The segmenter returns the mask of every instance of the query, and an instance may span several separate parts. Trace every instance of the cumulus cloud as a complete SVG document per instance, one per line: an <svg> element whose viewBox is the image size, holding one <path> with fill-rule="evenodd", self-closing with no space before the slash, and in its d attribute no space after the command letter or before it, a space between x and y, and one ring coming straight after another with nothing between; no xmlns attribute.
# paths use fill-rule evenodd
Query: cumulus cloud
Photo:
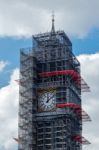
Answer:
<svg viewBox="0 0 99 150"><path fill-rule="evenodd" d="M99 66L99 53L95 54L87 55L80 55L78 58L81 63L81 65L82 75L90 86L91 90L91 92L89 93L84 93L82 96L83 107L90 116L91 116L92 122L86 123L84 123L84 128L83 132L84 134L89 140L92 144L86 148L83 149L91 150L89 149L94 150L98 150L99 148L99 132L98 134L99 128L99 114L98 116L99 110L99 68L98 70Z"/></svg>
<svg viewBox="0 0 99 150"><path fill-rule="evenodd" d="M2 61L0 61L0 72L2 72L8 64L8 62Z"/></svg>
<svg viewBox="0 0 99 150"><path fill-rule="evenodd" d="M69 35L81 37L81 38L85 36L92 30L95 28L99 28L99 21L98 17L99 15L99 11L98 7L99 5L99 1L97 0L70 0L43 0L42 1L38 0L16 0L18 1L13 0L9 0L9 3L5 0L0 0L0 35L3 36L29 36L38 32L42 32L45 31L50 30L51 26L51 11L54 10L56 15L56 28L59 29L64 29Z"/></svg>
<svg viewBox="0 0 99 150"><path fill-rule="evenodd" d="M7 150L11 150L15 149L16 146L17 148L17 143L15 143L14 139L13 141L13 137L16 137L17 136L18 118L18 93L19 89L18 91L18 85L14 82L16 81L14 80L19 78L19 70L17 69L15 69L12 74L11 77L9 84L9 85L6 86L1 88L0 91L0 149L3 148L1 149Z"/></svg>

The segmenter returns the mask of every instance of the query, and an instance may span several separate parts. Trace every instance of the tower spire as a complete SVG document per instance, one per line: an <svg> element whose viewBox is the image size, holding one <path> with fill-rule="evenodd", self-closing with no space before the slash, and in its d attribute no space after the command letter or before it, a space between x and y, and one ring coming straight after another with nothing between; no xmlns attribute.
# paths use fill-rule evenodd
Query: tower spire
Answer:
<svg viewBox="0 0 99 150"><path fill-rule="evenodd" d="M52 11L52 27L51 32L54 33L55 32L55 28L54 24L55 20L54 18L55 16L54 11Z"/></svg>

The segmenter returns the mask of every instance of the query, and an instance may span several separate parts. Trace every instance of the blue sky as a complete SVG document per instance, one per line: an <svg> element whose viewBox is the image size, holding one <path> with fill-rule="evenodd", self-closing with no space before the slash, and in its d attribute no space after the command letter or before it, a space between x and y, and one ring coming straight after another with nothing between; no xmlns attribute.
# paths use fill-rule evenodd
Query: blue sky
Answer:
<svg viewBox="0 0 99 150"><path fill-rule="evenodd" d="M3 73L0 74L1 81L0 86L1 87L7 84L8 84L9 79L11 74L12 74L13 69L18 68L19 68L20 60L20 48L29 47L33 46L32 45L32 39L30 38L22 38L22 39L10 37L3 37L5 38L0 38L0 60L7 61L8 61L8 64L5 69Z"/></svg>
<svg viewBox="0 0 99 150"><path fill-rule="evenodd" d="M75 54L75 55L84 54L92 54L98 52L99 52L99 30L94 29L94 30L90 32L87 36L88 37L82 38L84 39L79 39L75 38L71 39L73 44L73 50Z"/></svg>
<svg viewBox="0 0 99 150"><path fill-rule="evenodd" d="M14 81L19 78L20 51L20 48L26 48L32 46L32 35L49 31L51 30L51 18L52 10L56 11L55 12L55 30L64 30L70 39L73 45L73 52L77 57L81 63L81 67L82 75L91 88L91 92L82 94L82 103L84 108L92 118L92 123L84 124L84 134L87 139L93 144L83 149L92 150L99 150L99 133L96 131L99 131L99 115L98 117L99 109L99 68L99 51L99 1L97 0L49 0L41 0L43 1L37 0L18 0L16 1L12 0L6 1L8 0L0 0L0 150L17 150L17 145L12 137L17 137L18 129L18 114L19 92L19 85Z"/></svg>

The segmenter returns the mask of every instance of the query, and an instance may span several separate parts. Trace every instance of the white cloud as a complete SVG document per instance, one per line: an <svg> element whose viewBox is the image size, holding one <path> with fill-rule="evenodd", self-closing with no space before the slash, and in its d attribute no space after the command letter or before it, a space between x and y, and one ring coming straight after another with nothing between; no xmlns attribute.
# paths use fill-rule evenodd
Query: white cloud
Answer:
<svg viewBox="0 0 99 150"><path fill-rule="evenodd" d="M11 150L15 149L16 146L17 148L17 143L13 140L14 139L12 138L17 136L18 119L18 93L19 89L18 91L18 86L16 82L15 83L15 79L18 79L19 77L19 73L18 69L15 69L13 72L10 80L9 85L6 86L0 89L0 148L3 147L2 149L7 150Z"/></svg>
<svg viewBox="0 0 99 150"><path fill-rule="evenodd" d="M2 61L0 61L0 72L2 72L8 64L8 62Z"/></svg>
<svg viewBox="0 0 99 150"><path fill-rule="evenodd" d="M84 123L84 134L89 140L92 144L89 146L83 149L91 150L89 149L94 150L98 150L99 148L99 132L98 134L99 128L99 114L98 116L99 110L99 68L98 70L99 66L99 53L96 54L86 55L81 55L77 58L80 60L81 64L82 75L90 86L91 88L91 92L89 93L84 93L82 97L83 101L83 107L86 111L91 116L92 122L86 123Z"/></svg>
<svg viewBox="0 0 99 150"><path fill-rule="evenodd" d="M50 30L51 22L51 11L55 9L56 17L56 25L57 29L63 29L70 35L81 37L82 37L86 36L89 32L95 28L99 28L99 21L98 17L99 15L99 11L98 7L99 5L99 1L97 0L70 0L43 0L42 1L38 0L16 0L18 1L13 0L9 0L9 3L5 0L0 0L0 35L3 36L16 36L21 35L26 36L37 33L37 32Z"/></svg>

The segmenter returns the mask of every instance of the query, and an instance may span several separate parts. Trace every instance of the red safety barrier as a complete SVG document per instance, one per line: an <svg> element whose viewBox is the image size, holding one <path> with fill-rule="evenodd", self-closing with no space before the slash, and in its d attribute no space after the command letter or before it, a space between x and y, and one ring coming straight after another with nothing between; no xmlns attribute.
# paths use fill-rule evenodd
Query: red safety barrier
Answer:
<svg viewBox="0 0 99 150"><path fill-rule="evenodd" d="M86 145L91 144L91 143L82 136L80 135L75 135L71 137L74 139L72 140L74 140L81 143L82 144Z"/></svg>
<svg viewBox="0 0 99 150"><path fill-rule="evenodd" d="M61 71L57 71L47 72L39 73L39 76L42 77L48 77L60 75L72 75L74 79L78 79L80 77L78 73L76 71L72 70L63 70Z"/></svg>
<svg viewBox="0 0 99 150"><path fill-rule="evenodd" d="M56 104L56 107L59 108L63 108L67 107L72 108L77 115L84 121L91 121L91 120L88 114L83 110L82 110L81 106L73 103L64 103L60 104Z"/></svg>
<svg viewBox="0 0 99 150"><path fill-rule="evenodd" d="M56 71L48 72L44 72L37 74L41 77L46 77L44 78L51 77L61 75L68 75L74 80L78 87L79 88L83 91L81 92L89 92L90 91L90 87L88 85L80 75L79 73L73 70L63 70L61 71Z"/></svg>

